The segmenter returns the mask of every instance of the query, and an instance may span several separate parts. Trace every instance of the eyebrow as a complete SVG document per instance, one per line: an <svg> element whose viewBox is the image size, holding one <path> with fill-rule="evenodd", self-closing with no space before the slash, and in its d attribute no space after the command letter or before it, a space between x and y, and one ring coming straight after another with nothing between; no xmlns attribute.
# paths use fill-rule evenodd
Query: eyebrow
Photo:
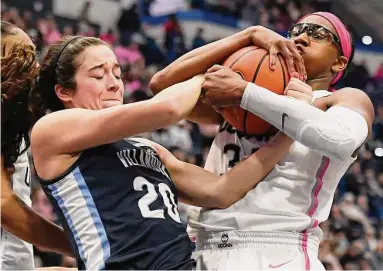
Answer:
<svg viewBox="0 0 383 271"><path fill-rule="evenodd" d="M89 71L90 71L101 68L107 63L105 62L106 63L102 63L93 67L88 70ZM114 63L114 68L120 68L120 65L118 63Z"/></svg>

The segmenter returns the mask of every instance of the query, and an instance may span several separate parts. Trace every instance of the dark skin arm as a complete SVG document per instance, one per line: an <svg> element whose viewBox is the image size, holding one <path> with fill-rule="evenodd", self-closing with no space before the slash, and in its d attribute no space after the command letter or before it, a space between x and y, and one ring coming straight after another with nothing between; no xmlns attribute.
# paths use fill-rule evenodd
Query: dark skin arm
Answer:
<svg viewBox="0 0 383 271"><path fill-rule="evenodd" d="M228 68L216 65L214 65L205 76L205 81L202 87L206 90L203 101L218 107L231 106L240 104L246 87L248 83L243 80L240 76ZM371 132L375 114L373 104L367 95L362 90L351 88L343 88L326 97L316 100L313 106L325 111L332 106L340 106L348 108L362 115L367 122L369 136L371 136ZM292 78L287 86L285 90L287 96L297 99L302 99L307 95L311 96L306 99L311 101L312 96L312 88L308 85L295 78ZM356 155L359 149L356 149L354 153Z"/></svg>
<svg viewBox="0 0 383 271"><path fill-rule="evenodd" d="M30 207L23 202L13 191L10 185L10 181L6 170L3 166L3 158L1 158L1 209L1 226L6 230L21 239L43 249L73 257L73 254L69 242L66 237L63 229L39 215Z"/></svg>
<svg viewBox="0 0 383 271"><path fill-rule="evenodd" d="M252 26L240 32L215 42L206 45L191 51L181 57L153 76L149 86L155 95L167 87L174 84L188 79L195 75L205 73L213 64L221 63L232 54L243 47L254 45L265 49L270 52L270 67L273 71L275 67L277 53L281 53L287 61L288 68L291 73L300 73L302 80L306 75L303 60L298 51L294 43L274 32L261 26ZM215 111L212 107L199 101L192 112L188 115L188 119L194 122L209 124L219 124L222 120L222 116Z"/></svg>

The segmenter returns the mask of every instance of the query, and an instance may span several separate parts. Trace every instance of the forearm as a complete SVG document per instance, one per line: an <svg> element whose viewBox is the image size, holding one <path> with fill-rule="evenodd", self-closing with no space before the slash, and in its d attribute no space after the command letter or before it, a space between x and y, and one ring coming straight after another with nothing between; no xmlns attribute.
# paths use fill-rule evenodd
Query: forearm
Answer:
<svg viewBox="0 0 383 271"><path fill-rule="evenodd" d="M290 150L290 148L294 141L286 135L282 133L278 133L273 139L246 159L242 161L221 177L214 190L217 196L221 198L226 206L230 206L243 197L268 175L281 158Z"/></svg>
<svg viewBox="0 0 383 271"><path fill-rule="evenodd" d="M16 195L14 193L6 199L2 198L1 207L1 215L2 227L9 232L21 239L32 244L55 252L73 257L70 245L62 229L53 223L39 215L28 206Z"/></svg>
<svg viewBox="0 0 383 271"><path fill-rule="evenodd" d="M313 106L297 100L284 96L278 95L254 84L248 83L241 102L241 107L262 118L297 141L310 148L322 153L330 158L343 159L347 159L354 155L355 150L366 140L368 133L368 127L366 121L362 115L348 108L337 106L332 107L325 112L318 109Z"/></svg>
<svg viewBox="0 0 383 271"><path fill-rule="evenodd" d="M260 26L253 26L228 37L193 50L187 53L156 74L152 79L150 83L150 87L154 93L157 93L169 86L188 79L197 74L203 73L214 64L221 63L229 56L241 48L251 45L251 38L252 34L259 30Z"/></svg>
<svg viewBox="0 0 383 271"><path fill-rule="evenodd" d="M188 204L210 208L227 208L246 195L246 193L255 187L272 169L275 165L288 151L293 141L285 135L280 132L275 138L249 157L238 164L223 176L217 176L201 168L185 163L175 171L170 171L173 180L179 193L180 200Z"/></svg>
<svg viewBox="0 0 383 271"><path fill-rule="evenodd" d="M158 101L163 101L167 102L168 101L176 106L176 116L179 120L183 119L192 111L196 104L199 98L201 91L201 87L204 79L202 75L193 77L193 78L183 82L175 84L167 88L153 98L153 100Z"/></svg>

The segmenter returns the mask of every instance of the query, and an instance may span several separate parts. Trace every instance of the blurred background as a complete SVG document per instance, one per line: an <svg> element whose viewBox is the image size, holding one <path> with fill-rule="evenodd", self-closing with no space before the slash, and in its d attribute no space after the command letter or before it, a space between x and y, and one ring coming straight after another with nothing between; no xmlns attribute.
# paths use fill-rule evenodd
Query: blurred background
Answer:
<svg viewBox="0 0 383 271"><path fill-rule="evenodd" d="M10 21L26 31L35 41L41 58L43 58L48 46L58 40L63 35L96 36L112 44L123 69L123 78L125 86L124 103L146 100L152 96L148 84L154 73L188 51L241 30L251 25L262 25L285 35L290 25L305 14L317 11L330 11L341 17L352 32L356 41L356 54L347 78L339 83L338 87L347 86L362 89L369 95L374 104L376 112L373 138L367 142L358 158L341 180L337 190L329 220L321 225L325 236L320 247L320 258L327 269L365 270L374 269L383 269L383 70L383 0L377 0L177 0L1 0L1 14L2 20ZM218 127L213 125L197 125L185 120L175 125L144 135L168 148L179 159L203 166L210 146ZM77 265L73 259L40 250L35 248L36 267L43 266L64 266L69 267ZM52 207L36 181L34 181L33 206L36 211L52 221L58 222ZM185 225L187 206L181 204L180 209Z"/></svg>

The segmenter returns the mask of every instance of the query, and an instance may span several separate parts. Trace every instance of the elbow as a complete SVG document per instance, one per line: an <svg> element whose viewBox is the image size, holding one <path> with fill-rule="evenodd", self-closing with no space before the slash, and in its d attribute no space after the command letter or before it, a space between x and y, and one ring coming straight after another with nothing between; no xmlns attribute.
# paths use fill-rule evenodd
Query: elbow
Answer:
<svg viewBox="0 0 383 271"><path fill-rule="evenodd" d="M169 118L168 118L170 123L168 125L175 123L183 119L186 115L184 111L180 105L175 99L170 99L172 100L163 101L165 102L166 112Z"/></svg>
<svg viewBox="0 0 383 271"><path fill-rule="evenodd" d="M227 197L222 196L214 201L217 203L215 204L217 209L226 209L228 208L236 202Z"/></svg>
<svg viewBox="0 0 383 271"><path fill-rule="evenodd" d="M13 204L12 203L14 202L14 198L11 193L11 195L5 196L2 195L1 198L1 207L0 205L1 211L1 219L2 227L7 228L8 222L11 218L12 219L13 214L11 208Z"/></svg>
<svg viewBox="0 0 383 271"><path fill-rule="evenodd" d="M155 95L160 92L163 88L161 86L163 83L165 77L165 73L163 71L159 71L152 77L149 84L149 88L151 89L153 94Z"/></svg>
<svg viewBox="0 0 383 271"><path fill-rule="evenodd" d="M222 209L226 209L230 207L231 205L235 203L235 202L230 196L225 193L221 193L218 189L216 189L212 191L210 195L209 194L211 204L213 208Z"/></svg>

